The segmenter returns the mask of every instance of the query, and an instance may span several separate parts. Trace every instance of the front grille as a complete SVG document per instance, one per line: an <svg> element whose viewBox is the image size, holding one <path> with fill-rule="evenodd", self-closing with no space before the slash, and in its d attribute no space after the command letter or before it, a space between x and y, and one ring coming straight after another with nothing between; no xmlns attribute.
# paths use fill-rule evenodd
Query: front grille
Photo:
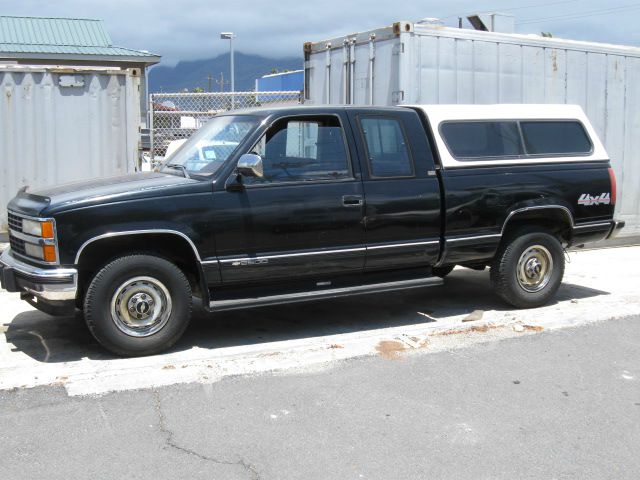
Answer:
<svg viewBox="0 0 640 480"><path fill-rule="evenodd" d="M10 246L12 251L18 254L25 255L26 255L25 247L25 243L24 240L22 240L10 235Z"/></svg>
<svg viewBox="0 0 640 480"><path fill-rule="evenodd" d="M18 217L17 215L13 214L10 212L8 212L8 221L9 229L12 230L19 232L22 232L22 218Z"/></svg>

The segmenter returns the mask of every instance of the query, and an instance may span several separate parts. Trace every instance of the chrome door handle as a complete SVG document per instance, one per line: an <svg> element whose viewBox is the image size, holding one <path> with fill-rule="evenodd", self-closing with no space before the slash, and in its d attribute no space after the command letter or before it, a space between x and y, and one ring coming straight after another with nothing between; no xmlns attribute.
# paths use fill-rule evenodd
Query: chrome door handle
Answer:
<svg viewBox="0 0 640 480"><path fill-rule="evenodd" d="M348 207L358 207L363 205L363 200L362 196L358 195L346 195L342 197L343 206Z"/></svg>

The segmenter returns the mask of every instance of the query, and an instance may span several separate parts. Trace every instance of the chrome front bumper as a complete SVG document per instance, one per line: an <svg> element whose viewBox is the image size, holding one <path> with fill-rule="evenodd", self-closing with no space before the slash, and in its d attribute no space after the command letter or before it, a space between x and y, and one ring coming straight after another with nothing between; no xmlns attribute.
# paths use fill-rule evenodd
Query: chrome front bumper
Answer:
<svg viewBox="0 0 640 480"><path fill-rule="evenodd" d="M11 248L6 248L0 257L0 282L3 288L10 292L18 292L30 294L46 302L62 302L75 300L77 292L77 281L78 273L76 269L70 268L42 268L22 262L11 255Z"/></svg>

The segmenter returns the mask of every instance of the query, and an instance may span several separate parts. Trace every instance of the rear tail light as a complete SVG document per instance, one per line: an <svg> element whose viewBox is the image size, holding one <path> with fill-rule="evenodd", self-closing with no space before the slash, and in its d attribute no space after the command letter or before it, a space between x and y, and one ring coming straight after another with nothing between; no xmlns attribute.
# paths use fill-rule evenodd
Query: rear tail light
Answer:
<svg viewBox="0 0 640 480"><path fill-rule="evenodd" d="M611 186L611 205L616 205L617 195L617 182L615 173L613 169L614 168L609 167L608 171L609 173L610 182Z"/></svg>

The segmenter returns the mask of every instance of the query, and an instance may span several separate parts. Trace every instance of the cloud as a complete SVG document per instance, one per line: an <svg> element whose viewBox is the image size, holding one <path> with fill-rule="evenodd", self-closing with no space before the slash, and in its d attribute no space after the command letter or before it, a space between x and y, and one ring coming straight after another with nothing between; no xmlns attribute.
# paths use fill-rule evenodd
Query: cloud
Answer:
<svg viewBox="0 0 640 480"><path fill-rule="evenodd" d="M275 57L301 56L304 41L317 41L387 25L399 20L416 20L426 17L446 17L447 25L457 25L456 15L489 10L511 12L520 20L534 19L604 9L604 3L593 0L552 1L548 0L525 0L521 1L495 0L480 4L476 1L466 0L443 2L414 0L401 2L374 2L370 0L325 0L321 2L294 0L261 1L239 0L228 2L205 0L160 1L144 0L111 0L107 3L82 0L58 0L54 2L38 0L0 0L0 11L4 15L60 16L103 19L115 45L148 50L163 56L163 63L172 64L178 61L213 57L228 50L228 43L219 39L219 31L233 31L237 34L236 47L239 51ZM570 20L550 20L543 23L524 25L517 30L524 33L551 32L558 37L626 44L638 44L640 38L636 31L633 11L623 10L611 15ZM606 8L629 4L626 0L619 3L607 3ZM541 6L529 8L533 3Z"/></svg>

